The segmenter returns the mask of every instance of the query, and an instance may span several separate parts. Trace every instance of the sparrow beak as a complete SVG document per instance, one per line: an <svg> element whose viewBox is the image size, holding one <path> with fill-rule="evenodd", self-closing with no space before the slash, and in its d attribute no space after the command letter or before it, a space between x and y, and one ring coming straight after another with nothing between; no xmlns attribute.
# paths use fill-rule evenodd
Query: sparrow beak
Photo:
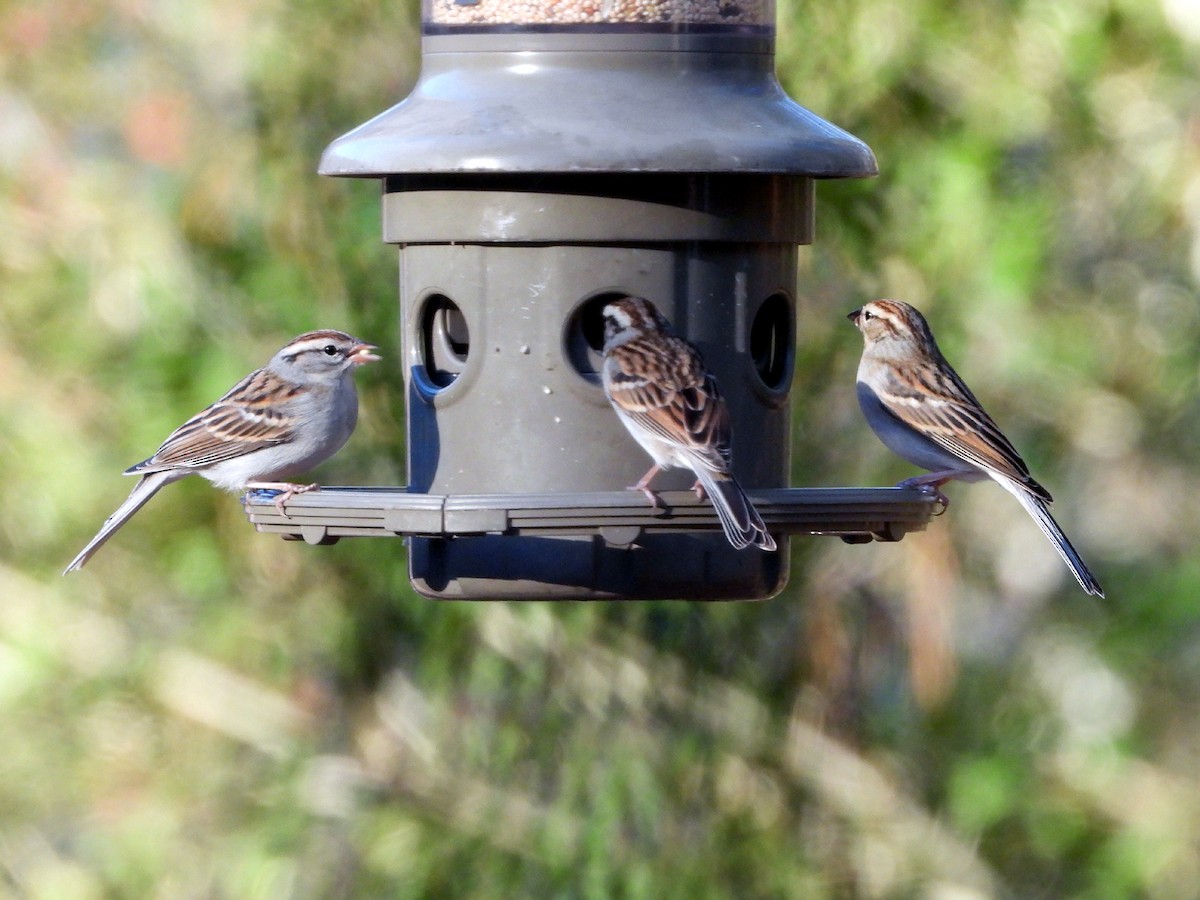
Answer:
<svg viewBox="0 0 1200 900"><path fill-rule="evenodd" d="M859 308L846 315L846 318L850 321L857 327L859 323L859 318L863 309Z"/></svg>
<svg viewBox="0 0 1200 900"><path fill-rule="evenodd" d="M354 345L347 357L349 361L357 365L362 365L374 361L379 361L381 357L372 352L378 348L374 345L362 343Z"/></svg>

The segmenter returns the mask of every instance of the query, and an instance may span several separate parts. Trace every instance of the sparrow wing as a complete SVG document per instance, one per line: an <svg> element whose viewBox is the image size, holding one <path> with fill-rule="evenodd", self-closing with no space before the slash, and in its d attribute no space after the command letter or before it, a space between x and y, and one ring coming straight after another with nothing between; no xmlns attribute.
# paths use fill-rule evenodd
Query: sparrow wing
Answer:
<svg viewBox="0 0 1200 900"><path fill-rule="evenodd" d="M661 439L685 450L706 468L720 472L728 471L731 458L731 428L728 410L712 375L708 372L698 351L679 337L660 337L657 341L635 340L614 348L609 352L606 390L611 401L634 422Z"/></svg>
<svg viewBox="0 0 1200 900"><path fill-rule="evenodd" d="M297 423L294 417L281 412L281 403L303 389L297 386L286 386L265 370L258 370L245 378L220 399L187 421L169 436L154 456L128 469L125 474L137 474L179 468L199 469L242 456L260 449L293 439Z"/></svg>
<svg viewBox="0 0 1200 900"><path fill-rule="evenodd" d="M943 358L938 366L921 367L914 381L903 380L891 375L877 394L888 410L903 422L954 454L984 470L1011 480L1045 502L1051 502L1050 493L1032 478L1025 462L955 371Z"/></svg>

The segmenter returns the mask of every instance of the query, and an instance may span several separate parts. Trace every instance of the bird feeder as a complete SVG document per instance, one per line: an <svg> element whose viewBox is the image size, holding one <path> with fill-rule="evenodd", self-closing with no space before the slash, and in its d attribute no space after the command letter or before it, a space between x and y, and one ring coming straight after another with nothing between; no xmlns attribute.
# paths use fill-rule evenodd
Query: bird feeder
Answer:
<svg viewBox="0 0 1200 900"><path fill-rule="evenodd" d="M730 547L710 504L689 493L690 471L660 475L661 509L626 488L651 465L609 406L600 384L602 307L620 295L647 297L703 354L729 404L733 425L733 469L773 534L836 534L849 540L894 539L925 525L935 504L914 489L788 488L799 246L813 240L814 179L873 176L876 163L868 146L788 99L774 75L774 8L768 0L424 0L421 77L406 100L331 143L320 162L321 174L383 180L383 240L399 246L401 344L407 399L409 485L401 488L328 488L293 498L282 517L268 499L247 499L256 527L317 544L359 535L410 537L410 576L418 592L435 598L607 598L763 599L781 590L788 574L788 543L775 552Z"/></svg>

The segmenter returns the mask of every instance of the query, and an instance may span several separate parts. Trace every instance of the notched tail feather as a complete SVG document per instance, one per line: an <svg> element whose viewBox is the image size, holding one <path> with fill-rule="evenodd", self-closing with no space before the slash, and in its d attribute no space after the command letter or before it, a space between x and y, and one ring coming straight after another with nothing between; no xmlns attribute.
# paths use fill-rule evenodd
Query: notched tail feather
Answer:
<svg viewBox="0 0 1200 900"><path fill-rule="evenodd" d="M1084 591L1090 595L1103 598L1105 595L1097 579L1088 568L1061 528L1053 518L1045 504L1037 497L1019 488L1002 483L1018 499L1056 549Z"/></svg>
<svg viewBox="0 0 1200 900"><path fill-rule="evenodd" d="M100 548L163 486L184 476L187 472L167 471L149 473L142 476L127 498L116 511L109 516L96 534L63 571L63 575L81 569Z"/></svg>
<svg viewBox="0 0 1200 900"><path fill-rule="evenodd" d="M734 549L741 549L752 544L768 551L777 549L776 543L756 509L746 496L737 481L731 476L716 476L702 469L700 479L718 515L727 538Z"/></svg>

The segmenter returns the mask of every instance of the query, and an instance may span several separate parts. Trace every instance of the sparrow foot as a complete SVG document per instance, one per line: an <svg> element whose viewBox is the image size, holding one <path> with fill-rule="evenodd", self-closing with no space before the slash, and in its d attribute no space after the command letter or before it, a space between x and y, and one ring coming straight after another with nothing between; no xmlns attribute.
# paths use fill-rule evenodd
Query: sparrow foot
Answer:
<svg viewBox="0 0 1200 900"><path fill-rule="evenodd" d="M654 464L635 485L628 486L626 490L634 490L641 491L647 498L650 502L653 508L660 509L665 508L656 494L649 488L649 484L662 468L659 464Z"/></svg>
<svg viewBox="0 0 1200 900"><path fill-rule="evenodd" d="M282 482L255 482L244 485L247 490L276 492L274 505L281 516L289 518L284 505L293 495L319 490L319 485L315 483L309 484L298 484Z"/></svg>
<svg viewBox="0 0 1200 900"><path fill-rule="evenodd" d="M939 508L937 512L933 513L934 516L940 516L944 514L948 508L950 504L949 498L938 489L930 487L925 489L927 493L931 493L934 498L939 504Z"/></svg>
<svg viewBox="0 0 1200 900"><path fill-rule="evenodd" d="M933 497L940 504L941 508L938 512L934 513L935 517L945 513L950 504L950 500L940 489L941 482L934 483L927 481L921 476L906 479L898 483L895 487L914 488Z"/></svg>
<svg viewBox="0 0 1200 900"><path fill-rule="evenodd" d="M664 505L656 493L640 483L633 485L627 486L625 490L635 491L639 491L643 493L649 501L652 507L656 509L665 509Z"/></svg>

